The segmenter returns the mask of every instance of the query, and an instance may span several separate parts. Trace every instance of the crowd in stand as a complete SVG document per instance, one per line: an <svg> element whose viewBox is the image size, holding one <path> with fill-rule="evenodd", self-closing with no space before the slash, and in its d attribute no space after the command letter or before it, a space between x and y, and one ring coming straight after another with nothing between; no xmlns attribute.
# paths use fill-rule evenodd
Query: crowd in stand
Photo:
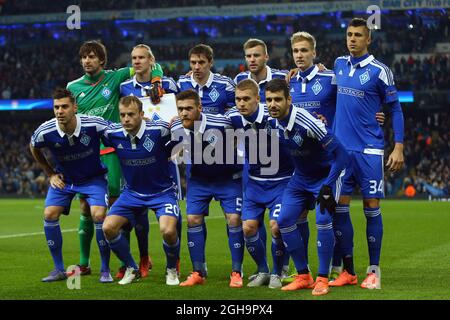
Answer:
<svg viewBox="0 0 450 320"><path fill-rule="evenodd" d="M261 0L253 1L219 0L213 2L206 0L166 0L162 1L142 0L136 0L132 1L126 0L119 0L103 2L99 6L99 1L95 0L68 0L50 1L43 6L41 2L30 0L26 1L0 0L0 9L3 4L1 13L10 15L23 14L30 14L54 12L65 12L66 8L71 5L79 5L82 10L88 11L111 10L127 10L136 9L159 8L184 7L197 6L209 6L213 5L218 7L226 5L247 4L257 4L277 3L290 2L285 0ZM311 0L298 0L295 2L311 2Z"/></svg>
<svg viewBox="0 0 450 320"><path fill-rule="evenodd" d="M176 19L166 24L152 24L140 32L123 32L123 26L110 21L96 22L84 28L82 33L61 33L49 28L28 26L16 29L6 28L0 36L0 99L48 98L53 89L81 76L82 72L78 56L79 44L88 39L101 39L108 49L108 68L124 67L123 53L128 53L133 45L151 39L165 39L169 33L174 42L161 45L151 45L157 60L168 62L163 65L165 74L176 79L187 72L186 64L189 48L201 42L210 44L215 49L215 59L242 59L242 64L232 64L213 70L232 77L244 69L242 41L230 41L228 38L247 36L260 37L275 35L279 38L266 41L270 53L275 52L268 63L273 68L290 69L294 66L290 52L289 35L298 30L309 31L317 36L317 61L332 69L336 57L347 52L342 28L337 19L327 18L332 27L326 26L316 17L302 17L300 22L290 17L267 16L231 23L224 20L194 22L183 19ZM445 109L449 102L450 63L448 54L433 53L437 42L449 42L448 22L444 25L429 25L416 23L413 28L391 28L383 31L382 36L375 34L370 50L377 58L392 68L398 90L414 90L416 101L412 108L433 105L445 110L426 113L412 112L405 113L405 154L406 166L401 174L391 175L386 172L385 181L387 195L400 195L408 188L419 194L430 194L438 196L448 196L449 190L449 120ZM35 196L46 194L47 179L33 161L27 147L31 133L41 122L26 121L14 124L8 123L2 124L0 131L0 194ZM24 2L9 3L15 11L25 12L33 6L26 6ZM121 8L128 1L117 1L107 3L103 9ZM161 1L161 8L169 3L176 2L183 6L203 1ZM392 136L389 117L385 126L386 136ZM95 5L95 1L86 0L81 3L87 7ZM135 6L146 6L148 1L136 1ZM407 54L402 59L395 59L395 53ZM66 1L50 2L56 8ZM386 147L386 155L392 148L392 142ZM333 37L333 33L342 33L341 37ZM222 0L219 4L226 4L230 1ZM429 53L425 57L418 53Z"/></svg>

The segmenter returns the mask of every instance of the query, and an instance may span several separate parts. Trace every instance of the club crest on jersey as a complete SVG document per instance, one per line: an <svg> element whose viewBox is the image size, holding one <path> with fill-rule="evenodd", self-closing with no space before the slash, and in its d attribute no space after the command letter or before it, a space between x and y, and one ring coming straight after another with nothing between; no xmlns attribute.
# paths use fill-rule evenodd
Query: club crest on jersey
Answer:
<svg viewBox="0 0 450 320"><path fill-rule="evenodd" d="M88 135L84 134L83 134L80 139L80 141L83 145L88 146L90 142L91 138Z"/></svg>
<svg viewBox="0 0 450 320"><path fill-rule="evenodd" d="M149 152L151 152L153 148L154 144L154 142L148 137L146 137L143 144L144 148Z"/></svg>
<svg viewBox="0 0 450 320"><path fill-rule="evenodd" d="M210 93L209 92L209 96L213 102L217 102L216 101L219 97L220 95L218 91L213 87Z"/></svg>
<svg viewBox="0 0 450 320"><path fill-rule="evenodd" d="M102 91L102 96L103 94L104 98L109 99L109 98L111 94L111 90L109 88L105 87L104 87Z"/></svg>
<svg viewBox="0 0 450 320"><path fill-rule="evenodd" d="M369 72L366 70L364 73L359 76L360 81L361 85L363 85L370 80Z"/></svg>
<svg viewBox="0 0 450 320"><path fill-rule="evenodd" d="M312 89L315 95L319 94L322 89L323 89L319 81L316 81L314 85L313 84Z"/></svg>
<svg viewBox="0 0 450 320"><path fill-rule="evenodd" d="M298 146L301 146L303 142L303 137L302 139L301 135L299 131L296 131L296 132L292 139Z"/></svg>
<svg viewBox="0 0 450 320"><path fill-rule="evenodd" d="M218 138L215 134L210 134L207 138L206 140L210 145L214 147L217 142Z"/></svg>

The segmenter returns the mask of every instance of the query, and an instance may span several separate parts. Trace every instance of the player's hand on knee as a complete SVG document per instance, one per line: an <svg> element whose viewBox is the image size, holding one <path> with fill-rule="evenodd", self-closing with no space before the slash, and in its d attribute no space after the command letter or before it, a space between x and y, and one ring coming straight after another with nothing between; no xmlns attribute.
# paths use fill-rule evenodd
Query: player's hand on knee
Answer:
<svg viewBox="0 0 450 320"><path fill-rule="evenodd" d="M331 214L335 213L337 203L336 202L333 196L332 188L331 187L327 185L323 185L319 193L317 200L317 202L320 206L320 210L321 214L325 214L325 209Z"/></svg>
<svg viewBox="0 0 450 320"><path fill-rule="evenodd" d="M55 173L50 176L50 184L53 188L64 189L65 185L64 181L63 180L63 175L59 173Z"/></svg>
<svg viewBox="0 0 450 320"><path fill-rule="evenodd" d="M289 83L292 78L299 70L298 68L293 68L295 69L291 69L286 75L285 80Z"/></svg>

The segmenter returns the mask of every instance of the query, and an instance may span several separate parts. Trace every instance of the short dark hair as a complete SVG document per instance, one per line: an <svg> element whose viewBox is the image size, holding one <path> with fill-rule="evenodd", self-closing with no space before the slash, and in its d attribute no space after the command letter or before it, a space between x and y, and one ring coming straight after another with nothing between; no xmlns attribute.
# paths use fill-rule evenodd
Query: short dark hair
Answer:
<svg viewBox="0 0 450 320"><path fill-rule="evenodd" d="M359 27L363 26L367 31L369 36L371 35L371 30L368 28L366 19L359 17L355 17L357 18L354 18L350 21L348 26L355 27Z"/></svg>
<svg viewBox="0 0 450 320"><path fill-rule="evenodd" d="M266 54L268 54L267 46L263 40L252 38L246 41L243 46L244 51L251 48L258 46L259 46L263 47L265 55Z"/></svg>
<svg viewBox="0 0 450 320"><path fill-rule="evenodd" d="M195 90L189 89L188 90L182 91L176 95L176 99L177 103L179 101L187 100L191 99L195 101L196 106L199 106L200 104L200 98L198 94Z"/></svg>
<svg viewBox="0 0 450 320"><path fill-rule="evenodd" d="M188 55L189 59L193 54L200 55L204 55L208 60L210 63L213 59L213 48L208 45L203 44L199 44L190 49Z"/></svg>
<svg viewBox="0 0 450 320"><path fill-rule="evenodd" d="M287 82L283 79L279 78L275 78L268 82L265 87L265 91L275 92L282 91L286 99L289 97L289 86Z"/></svg>
<svg viewBox="0 0 450 320"><path fill-rule="evenodd" d="M249 79L245 79L239 82L236 87L236 90L240 90L242 91L247 90L251 90L253 94L258 95L259 95L259 89L258 85L255 80L248 78Z"/></svg>
<svg viewBox="0 0 450 320"><path fill-rule="evenodd" d="M141 112L143 109L143 105L140 99L135 96L125 96L121 98L119 102L119 105L123 105L126 107L128 107L133 104L137 106L138 107L138 111Z"/></svg>
<svg viewBox="0 0 450 320"><path fill-rule="evenodd" d="M52 98L56 100L57 99L69 98L70 102L73 104L75 103L75 99L71 92L67 89L65 88L56 88L53 92L52 94Z"/></svg>
<svg viewBox="0 0 450 320"><path fill-rule="evenodd" d="M90 40L92 41L87 41L82 44L79 50L79 58L81 59L86 56L91 52L95 52L94 53L99 59L103 68L106 66L107 60L107 53L106 48L100 41L96 40Z"/></svg>

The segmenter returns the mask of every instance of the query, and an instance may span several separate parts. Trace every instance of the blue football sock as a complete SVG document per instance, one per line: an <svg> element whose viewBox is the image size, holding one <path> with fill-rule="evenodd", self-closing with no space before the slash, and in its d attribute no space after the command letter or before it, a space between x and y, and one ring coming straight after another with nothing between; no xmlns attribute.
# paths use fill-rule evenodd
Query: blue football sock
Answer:
<svg viewBox="0 0 450 320"><path fill-rule="evenodd" d="M276 238L272 236L272 243L271 248L273 264L272 270L272 274L282 275L281 274L282 272L282 268L284 264L284 256L287 256L289 259L289 254L288 254L284 245L281 237L277 238Z"/></svg>
<svg viewBox="0 0 450 320"><path fill-rule="evenodd" d="M148 252L149 230L149 221L147 212L147 208L145 211L135 216L136 219L135 232L137 239L139 249L140 257L149 256Z"/></svg>
<svg viewBox="0 0 450 320"><path fill-rule="evenodd" d="M339 250L341 258L345 257L345 256L349 257L353 256L353 239L354 233L352 223L350 218L349 205L338 205L336 208L336 212L332 215L333 221L333 231L334 229L336 243L335 244L335 251L334 255L338 255ZM336 266L341 264L336 262Z"/></svg>
<svg viewBox="0 0 450 320"><path fill-rule="evenodd" d="M308 264L308 252L309 238L310 234L309 225L307 217L305 218L301 218L297 221L297 225L301 236L303 240L305 255L306 261ZM286 265L289 263L285 264Z"/></svg>
<svg viewBox="0 0 450 320"><path fill-rule="evenodd" d="M183 215L179 214L176 229L177 227L177 232L179 244L178 249L178 257L180 257L181 244L182 234L182 216Z"/></svg>
<svg viewBox="0 0 450 320"><path fill-rule="evenodd" d="M259 237L260 238L262 242L264 247L265 253L267 256L266 246L267 248L267 234L264 218L261 218L259 221L258 229Z"/></svg>
<svg viewBox="0 0 450 320"><path fill-rule="evenodd" d="M95 225L96 239L100 254L101 262L101 272L109 272L110 270L109 266L110 258L110 248L105 238L102 228L103 222L95 222L94 225Z"/></svg>
<svg viewBox="0 0 450 320"><path fill-rule="evenodd" d="M52 221L44 219L44 230L48 246L54 262L55 269L61 271L65 271L62 254L62 243L63 243L62 239L61 228L60 230L59 220Z"/></svg>
<svg viewBox="0 0 450 320"><path fill-rule="evenodd" d="M188 226L187 234L187 238L190 256L194 271L198 271L204 276L206 275L205 264L205 233L206 229L205 228L205 224L194 226Z"/></svg>
<svg viewBox="0 0 450 320"><path fill-rule="evenodd" d="M318 252L319 263L318 274L322 276L327 276L329 272L330 263L332 258L335 239L334 240L334 235L331 223L327 225L317 225L318 232L317 236L318 244L317 248Z"/></svg>
<svg viewBox="0 0 450 320"><path fill-rule="evenodd" d="M231 253L232 261L232 271L242 272L242 267L244 252L244 239L242 226L232 227L228 226L228 240L229 248Z"/></svg>
<svg viewBox="0 0 450 320"><path fill-rule="evenodd" d="M138 267L131 254L129 244L127 240L123 235L122 237L122 233L118 233L120 234L115 238L109 241L108 242L111 249L121 261L123 261L127 267L132 267L136 270L138 270Z"/></svg>
<svg viewBox="0 0 450 320"><path fill-rule="evenodd" d="M280 226L280 230L283 241L285 243L287 252L289 253L295 265L297 271L299 272L308 268L306 261L305 253L304 248L303 241L299 232L296 224L290 226L282 228Z"/></svg>
<svg viewBox="0 0 450 320"><path fill-rule="evenodd" d="M170 245L168 244L163 240L163 248L165 252L166 256L167 263L166 267L170 269L176 268L176 265L179 258L180 246L180 242L178 237L175 243Z"/></svg>
<svg viewBox="0 0 450 320"><path fill-rule="evenodd" d="M251 256L257 265L258 268L258 272L268 273L269 271L266 254L265 253L265 248L258 232L254 235L249 237L245 237L245 243L248 251Z"/></svg>
<svg viewBox="0 0 450 320"><path fill-rule="evenodd" d="M381 212L379 207L375 208L364 208L364 213L366 217L367 222L366 233L368 244L370 263L370 265L379 265L381 249L383 232L383 228Z"/></svg>

